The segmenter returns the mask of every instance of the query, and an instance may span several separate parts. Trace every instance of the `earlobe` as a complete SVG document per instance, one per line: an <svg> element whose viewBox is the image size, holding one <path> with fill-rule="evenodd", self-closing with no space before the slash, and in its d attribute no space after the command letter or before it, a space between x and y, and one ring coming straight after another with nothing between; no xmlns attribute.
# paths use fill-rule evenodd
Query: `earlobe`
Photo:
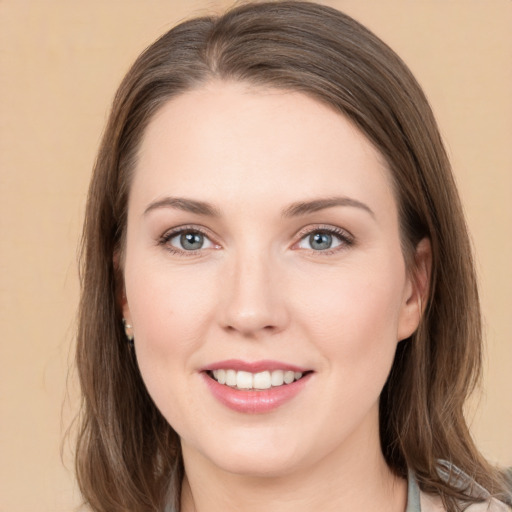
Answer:
<svg viewBox="0 0 512 512"><path fill-rule="evenodd" d="M134 338L133 327L123 316L123 324L125 331L125 335L128 341L129 342L133 344Z"/></svg>
<svg viewBox="0 0 512 512"><path fill-rule="evenodd" d="M418 327L428 300L430 288L430 281L432 261L432 253L430 240L424 237L418 244L415 252L413 265L409 272L409 275L404 297L398 328L398 339L399 341L410 337Z"/></svg>
<svg viewBox="0 0 512 512"><path fill-rule="evenodd" d="M121 256L117 250L113 256L113 264L115 276L116 296L117 304L122 313L124 325L129 325L131 329L131 316L126 295L126 291L125 286L123 273L120 261Z"/></svg>
<svg viewBox="0 0 512 512"><path fill-rule="evenodd" d="M126 329L127 328L132 329L131 325L132 323L130 310L124 289L123 289L121 301L121 307L123 318L123 322L125 325L125 331Z"/></svg>

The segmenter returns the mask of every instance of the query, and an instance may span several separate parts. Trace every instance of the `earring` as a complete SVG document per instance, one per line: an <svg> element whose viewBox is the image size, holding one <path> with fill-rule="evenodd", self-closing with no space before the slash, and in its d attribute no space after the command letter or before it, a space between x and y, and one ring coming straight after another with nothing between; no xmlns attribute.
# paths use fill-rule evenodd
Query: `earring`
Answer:
<svg viewBox="0 0 512 512"><path fill-rule="evenodd" d="M130 345L133 345L134 340L133 327L132 325L128 324L124 318L122 319L123 323L126 337Z"/></svg>

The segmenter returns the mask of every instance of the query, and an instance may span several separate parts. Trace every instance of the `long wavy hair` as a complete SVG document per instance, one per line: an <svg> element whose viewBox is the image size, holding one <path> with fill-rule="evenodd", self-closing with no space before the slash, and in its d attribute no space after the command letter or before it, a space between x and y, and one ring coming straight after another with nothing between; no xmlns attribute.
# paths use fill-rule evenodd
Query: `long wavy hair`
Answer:
<svg viewBox="0 0 512 512"><path fill-rule="evenodd" d="M414 266L414 249L423 236L431 239L432 267L429 298L420 326L410 338L399 343L393 366L380 398L380 433L383 455L394 472L405 477L409 468L415 473L422 490L439 494L450 512L458 509L460 500L471 502L470 490L439 474L437 463L441 459L451 462L496 496L504 492L498 471L489 465L476 449L463 414L464 403L480 377L482 343L480 309L471 247L460 202L448 160L433 114L422 90L402 60L381 40L349 16L327 7L299 0L242 4L219 17L202 17L183 22L162 36L136 60L119 87L97 157L88 196L81 252L81 294L76 359L83 398L80 416L76 458L78 482L86 502L96 511L161 511L169 497L178 511L183 465L178 436L157 409L143 384L134 353L126 342L119 303L119 284L123 279L115 257L123 252L127 218L127 200L139 144L149 121L166 102L213 79L237 81L307 94L350 119L387 160L393 179L400 220L403 253L410 270Z"/></svg>

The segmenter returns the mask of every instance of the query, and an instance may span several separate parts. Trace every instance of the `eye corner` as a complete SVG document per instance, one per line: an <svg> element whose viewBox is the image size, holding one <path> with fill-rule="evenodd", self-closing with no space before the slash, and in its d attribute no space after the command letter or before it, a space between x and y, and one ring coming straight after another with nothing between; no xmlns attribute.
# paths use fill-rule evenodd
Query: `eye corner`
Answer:
<svg viewBox="0 0 512 512"><path fill-rule="evenodd" d="M221 249L221 245L214 241L213 236L203 228L195 225L182 225L167 230L157 239L157 244L173 254L184 256L195 256L207 250L214 249ZM195 243L198 247L193 247Z"/></svg>
<svg viewBox="0 0 512 512"><path fill-rule="evenodd" d="M301 229L297 235L298 240L293 244L292 249L296 250L301 249L309 252L313 254L324 255L330 255L347 249L355 244L355 237L347 230L336 226L328 225L315 225ZM315 242L312 238L316 236L322 237ZM312 242L317 243L317 247L312 247ZM308 248L302 244L309 244Z"/></svg>

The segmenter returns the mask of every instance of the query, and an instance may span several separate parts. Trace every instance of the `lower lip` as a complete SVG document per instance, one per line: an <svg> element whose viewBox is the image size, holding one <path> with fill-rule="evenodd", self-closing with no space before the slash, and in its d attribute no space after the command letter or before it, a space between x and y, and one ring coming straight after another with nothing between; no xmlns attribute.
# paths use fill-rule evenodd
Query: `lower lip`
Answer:
<svg viewBox="0 0 512 512"><path fill-rule="evenodd" d="M209 389L217 400L229 408L235 411L248 414L258 414L271 412L286 403L290 401L302 391L313 373L308 373L300 379L290 384L286 384L265 390L239 390L219 383L215 380L205 373L201 373Z"/></svg>

